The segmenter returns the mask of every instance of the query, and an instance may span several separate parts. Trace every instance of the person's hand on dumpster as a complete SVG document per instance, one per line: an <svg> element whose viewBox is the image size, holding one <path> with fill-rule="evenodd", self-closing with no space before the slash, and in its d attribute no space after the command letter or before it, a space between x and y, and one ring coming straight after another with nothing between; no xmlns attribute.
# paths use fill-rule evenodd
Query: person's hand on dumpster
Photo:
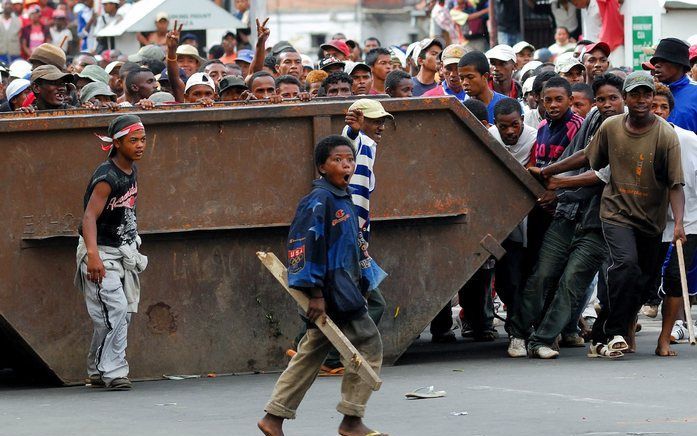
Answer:
<svg viewBox="0 0 697 436"><path fill-rule="evenodd" d="M300 92L298 95L298 99L302 102L307 102L311 100L312 99L312 95L308 92Z"/></svg>
<svg viewBox="0 0 697 436"><path fill-rule="evenodd" d="M274 104L278 104L282 103L283 99L282 95L274 94L268 98L269 103Z"/></svg>
<svg viewBox="0 0 697 436"><path fill-rule="evenodd" d="M321 290L314 288L311 292L308 308L306 315L309 320L316 323L319 318L323 325L325 322L325 302Z"/></svg>
<svg viewBox="0 0 697 436"><path fill-rule="evenodd" d="M197 100L196 103L201 104L205 107L211 107L214 105L215 101L213 99L206 97L204 97Z"/></svg>
<svg viewBox="0 0 697 436"><path fill-rule="evenodd" d="M534 166L532 166L528 168L528 170L532 176L542 183L543 183L545 178L542 174L542 169L538 167Z"/></svg>
<svg viewBox="0 0 697 436"><path fill-rule="evenodd" d="M256 98L253 93L250 92L252 91L246 90L244 91L243 91L240 97L240 100L243 101L251 101L256 100Z"/></svg>
<svg viewBox="0 0 697 436"><path fill-rule="evenodd" d="M34 114L36 111L34 107L32 106L28 106L24 107L20 107L16 109L16 112L19 112L27 114Z"/></svg>
<svg viewBox="0 0 697 436"><path fill-rule="evenodd" d="M359 109L357 109L348 111L345 117L345 124L349 126L353 131L358 132L361 130L364 119L363 112Z"/></svg>
<svg viewBox="0 0 697 436"><path fill-rule="evenodd" d="M155 108L155 104L152 100L146 99L142 99L134 105L144 110L150 110Z"/></svg>
<svg viewBox="0 0 697 436"><path fill-rule="evenodd" d="M88 254L87 259L87 279L95 283L101 284L102 280L106 274L105 268L102 261L98 253L93 255Z"/></svg>

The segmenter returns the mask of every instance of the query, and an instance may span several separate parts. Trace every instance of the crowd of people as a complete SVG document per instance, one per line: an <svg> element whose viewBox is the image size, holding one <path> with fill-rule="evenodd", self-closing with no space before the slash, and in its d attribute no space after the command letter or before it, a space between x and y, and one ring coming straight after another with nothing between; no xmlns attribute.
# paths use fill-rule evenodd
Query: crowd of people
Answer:
<svg viewBox="0 0 697 436"><path fill-rule="evenodd" d="M692 264L697 246L697 49L678 38L663 38L638 72L611 60L619 44L603 39L616 33L615 12L604 9L594 39L587 36L571 7L590 8L596 0L552 1L558 24L551 46L537 49L499 21L499 42L489 37L487 1L434 2L432 36L409 44L385 46L373 36L360 43L338 33L323 45L316 60L285 41L266 47L271 33L266 21L255 20L257 40L250 46L248 30L229 31L204 54L194 34L183 34L183 26L158 12L155 32L138 36L142 46L136 53L123 54L95 36L93 27L104 25L123 7L120 0L102 0L103 13L94 12L92 1L62 2L4 0L0 29L0 112L20 112L33 117L35 112L78 108L115 111L128 106L150 111L162 105L194 103L203 108L232 101L303 104L317 98L359 97L347 111L345 130L318 143L315 160L322 179L298 210L289 245L289 280L316 300L332 297L332 301L313 303L307 319L312 323L324 312L353 323L352 338L367 342L372 366L379 371L380 363L375 337L386 303L377 286L384 275L367 254L370 231L370 196L375 186L374 164L389 115L374 97L401 98L451 96L460 101L503 147L546 188L537 205L503 242L506 253L501 259L489 259L457 293L461 310L454 321L450 303L430 323L433 342L455 342L454 322L461 326L461 335L480 341L495 340L496 300L506 305L505 329L510 357L556 358L560 347L589 347L588 357L618 358L634 351L638 311L654 317L662 304L662 330L654 353L660 356L675 356L670 344L687 336L675 243L682 243L686 265ZM105 302L99 300L103 287L122 288L95 255L134 259L130 271L141 272L147 263L137 252L127 255L118 247L138 245L133 208L137 194L133 162L143 157L146 127L133 114L117 117L104 140L111 159L97 170L86 194L78 272L95 328L89 373L91 383L130 389L124 346L131 301L125 298L110 302L115 330L97 329ZM306 224L317 218L315 196L330 202L335 234L322 235L324 243L341 245L342 238L357 239L356 263L340 265L352 274L355 266L372 271L362 300L344 281L333 287L345 293L339 299L327 294L305 263L313 250L315 267L327 247L306 246ZM344 367L338 356L323 360L331 345L303 330L288 370L267 408L268 416L259 425L278 435L283 419L290 418L312 380L307 371L314 364L335 375ZM341 411L348 417L361 417L370 391L348 388ZM239 16L248 15L249 2L237 1ZM360 419L344 423L347 428L365 430ZM344 213L351 202L357 216ZM354 373L348 384L360 383Z"/></svg>

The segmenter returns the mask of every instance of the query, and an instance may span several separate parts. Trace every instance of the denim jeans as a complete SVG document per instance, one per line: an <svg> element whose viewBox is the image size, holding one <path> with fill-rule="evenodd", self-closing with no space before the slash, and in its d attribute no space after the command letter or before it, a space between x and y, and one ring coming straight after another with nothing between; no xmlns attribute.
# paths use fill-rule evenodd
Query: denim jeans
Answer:
<svg viewBox="0 0 697 436"><path fill-rule="evenodd" d="M524 288L517 317L511 321L513 335L520 338L529 338L530 348L535 348L544 345L551 345L577 311L585 299L587 289L606 254L606 249L600 229L585 229L575 222L562 218L558 218L553 221L545 235L537 263Z"/></svg>

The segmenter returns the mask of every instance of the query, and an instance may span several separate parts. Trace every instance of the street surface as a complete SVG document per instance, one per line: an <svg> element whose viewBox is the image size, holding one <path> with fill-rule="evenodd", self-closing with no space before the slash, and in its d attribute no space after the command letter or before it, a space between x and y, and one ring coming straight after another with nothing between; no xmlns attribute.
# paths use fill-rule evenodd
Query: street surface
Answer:
<svg viewBox="0 0 697 436"><path fill-rule="evenodd" d="M638 334L638 353L616 361L586 358L586 349L563 349L559 359L550 361L509 358L505 356L507 342L503 337L492 343L475 343L460 338L455 345L431 345L426 334L408 350L397 366L383 369L383 388L371 398L366 423L392 436L475 435L495 436L636 435L697 435L697 348L684 344L674 346L680 355L676 358L659 358L652 355L660 323L642 317L643 331ZM59 436L93 435L104 436L172 436L221 435L244 436L257 434L256 423L272 390L277 374L263 374L176 381L137 382L131 392L112 392L84 387L48 388L0 386L0 436ZM288 436L335 436L340 417L333 409L339 397L339 378L322 378L317 380L300 407L298 420L286 422L285 431ZM417 388L432 385L447 392L446 398L407 401L403 394Z"/></svg>

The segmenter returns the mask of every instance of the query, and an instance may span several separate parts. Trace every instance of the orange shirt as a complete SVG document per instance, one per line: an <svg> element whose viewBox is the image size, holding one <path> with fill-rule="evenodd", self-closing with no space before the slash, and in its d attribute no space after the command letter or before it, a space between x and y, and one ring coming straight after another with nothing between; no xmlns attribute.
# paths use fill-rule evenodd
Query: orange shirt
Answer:
<svg viewBox="0 0 697 436"><path fill-rule="evenodd" d="M230 64L234 63L237 57L237 54L235 53L230 54L232 55L224 55L220 58L218 59L224 64Z"/></svg>

